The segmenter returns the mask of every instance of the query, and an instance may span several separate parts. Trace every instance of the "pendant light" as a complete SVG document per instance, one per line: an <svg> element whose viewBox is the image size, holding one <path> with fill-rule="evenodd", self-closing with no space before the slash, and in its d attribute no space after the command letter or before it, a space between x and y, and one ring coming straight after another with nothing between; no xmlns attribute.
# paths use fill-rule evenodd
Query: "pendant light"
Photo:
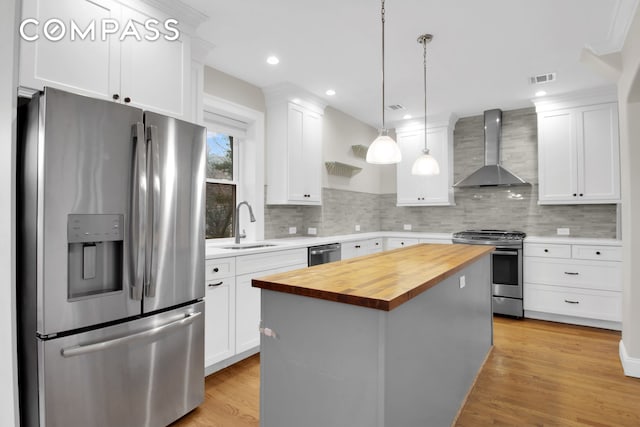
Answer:
<svg viewBox="0 0 640 427"><path fill-rule="evenodd" d="M432 156L431 156L427 147L427 81L426 76L427 62L426 58L427 44L432 40L433 36L430 34L425 34L418 37L417 42L422 44L424 49L423 54L424 76L424 145L423 154L418 157L413 164L411 171L412 175L429 175L431 176L440 174L440 169L437 160Z"/></svg>
<svg viewBox="0 0 640 427"><path fill-rule="evenodd" d="M388 136L388 132L385 126L385 112L384 108L385 100L384 74L385 56L385 1L381 0L382 43L382 127L379 135L371 144L368 149L366 156L366 162L374 164L390 164L399 163L402 157L399 147L392 138Z"/></svg>

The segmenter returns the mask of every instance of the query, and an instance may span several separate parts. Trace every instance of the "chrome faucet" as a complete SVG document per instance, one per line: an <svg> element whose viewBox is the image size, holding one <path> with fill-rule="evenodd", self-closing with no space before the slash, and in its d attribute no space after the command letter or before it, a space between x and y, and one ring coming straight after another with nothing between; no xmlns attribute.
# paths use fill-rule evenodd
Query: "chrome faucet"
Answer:
<svg viewBox="0 0 640 427"><path fill-rule="evenodd" d="M247 201L243 201L237 205L235 214L234 219L234 229L235 243L239 245L241 237L247 237L243 232L243 235L240 235L239 228L239 214L241 205L245 205L249 208L250 221L255 222L256 220L252 208Z"/></svg>

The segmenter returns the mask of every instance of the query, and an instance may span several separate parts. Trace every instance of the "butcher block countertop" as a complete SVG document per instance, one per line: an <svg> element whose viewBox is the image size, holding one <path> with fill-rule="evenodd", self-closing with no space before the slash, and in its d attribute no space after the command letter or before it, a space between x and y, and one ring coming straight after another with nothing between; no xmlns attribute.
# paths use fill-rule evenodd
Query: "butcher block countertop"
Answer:
<svg viewBox="0 0 640 427"><path fill-rule="evenodd" d="M494 250L494 246L455 244L421 244L332 263L310 267L253 279L252 286L268 290L327 300L387 311L391 310L431 288L446 278Z"/></svg>

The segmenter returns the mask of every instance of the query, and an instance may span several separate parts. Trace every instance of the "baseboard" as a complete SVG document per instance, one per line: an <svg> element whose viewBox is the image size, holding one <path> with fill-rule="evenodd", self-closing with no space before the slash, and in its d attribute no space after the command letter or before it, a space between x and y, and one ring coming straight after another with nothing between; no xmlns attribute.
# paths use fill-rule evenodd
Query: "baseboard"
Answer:
<svg viewBox="0 0 640 427"><path fill-rule="evenodd" d="M548 313L528 310L524 310L524 317L534 319L578 325L620 331L622 330L622 323L620 322L604 320L585 318Z"/></svg>
<svg viewBox="0 0 640 427"><path fill-rule="evenodd" d="M619 347L619 354L625 375L631 377L640 378L640 358L634 358L629 356L622 340L620 340Z"/></svg>
<svg viewBox="0 0 640 427"><path fill-rule="evenodd" d="M259 352L260 348L261 347L257 346L256 347L235 355L229 358L214 364L205 367L205 377L232 365L253 355Z"/></svg>

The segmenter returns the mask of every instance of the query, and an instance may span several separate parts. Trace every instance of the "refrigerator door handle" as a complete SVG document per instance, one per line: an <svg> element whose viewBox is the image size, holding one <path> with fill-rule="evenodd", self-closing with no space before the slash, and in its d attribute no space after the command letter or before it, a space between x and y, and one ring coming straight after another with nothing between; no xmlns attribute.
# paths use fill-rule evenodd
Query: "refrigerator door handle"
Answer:
<svg viewBox="0 0 640 427"><path fill-rule="evenodd" d="M148 155L148 161L149 181L151 190L150 195L151 212L148 214L152 228L151 232L147 234L147 270L145 292L145 296L150 297L154 297L156 292L156 275L157 271L158 239L153 237L158 235L159 223L160 183L161 177L159 176L160 164L160 156L158 134L157 126L151 125L147 127Z"/></svg>
<svg viewBox="0 0 640 427"><path fill-rule="evenodd" d="M122 337L86 345L78 345L62 349L61 353L63 357L67 358L105 350L115 347L130 343L135 341L154 338L162 334L165 334L182 327L190 325L195 319L201 315L201 311L187 314L181 319L147 330Z"/></svg>
<svg viewBox="0 0 640 427"><path fill-rule="evenodd" d="M146 227L147 221L147 149L144 134L144 127L142 123L138 122L132 126L132 136L134 140L133 185L130 221L131 245L130 249L131 265L133 269L133 279L131 289L131 298L135 300L141 300L144 285L146 261L146 251L145 253L147 234Z"/></svg>

